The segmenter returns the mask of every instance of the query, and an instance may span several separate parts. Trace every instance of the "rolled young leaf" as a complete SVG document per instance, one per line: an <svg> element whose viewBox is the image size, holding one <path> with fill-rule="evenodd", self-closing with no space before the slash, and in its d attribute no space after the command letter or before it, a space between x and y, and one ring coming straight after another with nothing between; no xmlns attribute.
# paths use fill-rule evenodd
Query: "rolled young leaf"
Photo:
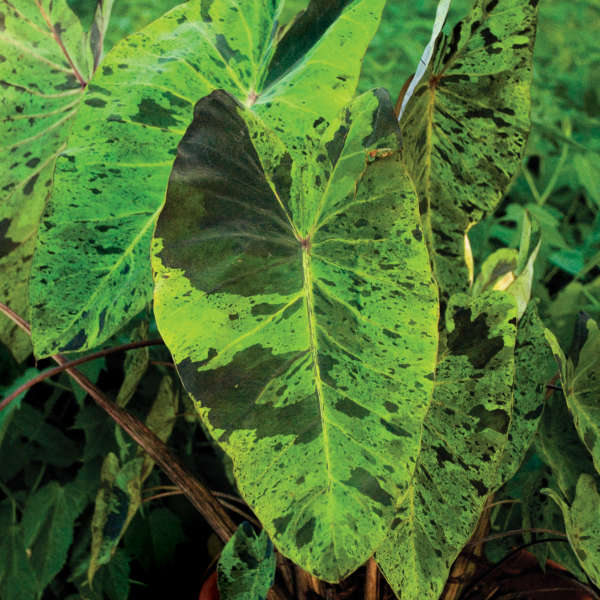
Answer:
<svg viewBox="0 0 600 600"><path fill-rule="evenodd" d="M431 398L437 343L438 305L419 218L415 192L398 159L398 130L388 94L378 90L360 96L323 132L309 130L294 159L286 145L260 121L224 92L216 92L197 103L194 120L182 141L154 238L155 313L160 331L175 360L180 375L210 432L233 460L238 488L280 550L303 568L328 581L337 581L366 561L387 533L397 500L406 492L420 446L422 422Z"/></svg>
<svg viewBox="0 0 600 600"><path fill-rule="evenodd" d="M265 87L270 61L276 49L275 30L282 0L190 0L120 43L109 54L88 88L66 148L57 162L55 186L44 217L36 250L31 286L32 326L35 354L40 357L54 353L90 349L106 340L150 301L152 288L149 257L151 236L162 205L177 146L193 116L194 103L216 89L224 89L265 118L281 134L293 138L316 126L325 126L352 97L358 79L361 59L378 24L384 0L352 0L340 15L269 87Z"/></svg>
<svg viewBox="0 0 600 600"><path fill-rule="evenodd" d="M466 291L469 285L469 274L465 258L465 234L471 226L495 208L511 179L519 167L530 127L530 91L533 47L538 0L475 0L470 16L458 23L449 37L443 34L439 37L430 66L407 105L400 123L407 166L418 190L425 231L436 277L445 300L454 292Z"/></svg>

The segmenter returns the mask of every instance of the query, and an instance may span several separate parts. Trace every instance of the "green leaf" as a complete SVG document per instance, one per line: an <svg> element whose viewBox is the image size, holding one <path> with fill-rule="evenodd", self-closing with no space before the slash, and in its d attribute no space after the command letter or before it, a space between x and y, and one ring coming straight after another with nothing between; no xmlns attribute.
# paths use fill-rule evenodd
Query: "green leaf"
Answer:
<svg viewBox="0 0 600 600"><path fill-rule="evenodd" d="M85 497L74 485L61 486L53 480L27 499L23 516L23 538L25 545L31 552L30 563L36 574L39 594L63 567L66 561L69 549L73 541L73 533L75 521L86 505Z"/></svg>
<svg viewBox="0 0 600 600"><path fill-rule="evenodd" d="M100 373L106 368L106 360L104 357L80 365L76 368L83 374L94 384L97 383ZM75 381L71 379L70 383L75 397L81 407L88 393Z"/></svg>
<svg viewBox="0 0 600 600"><path fill-rule="evenodd" d="M591 200L600 208L600 173L598 170L598 166L600 159L600 155L595 153L577 154L574 158L574 165L581 184L585 189Z"/></svg>
<svg viewBox="0 0 600 600"><path fill-rule="evenodd" d="M535 304L530 303L518 325L515 352L514 401L508 435L508 441L499 471L499 482L502 483L509 480L517 471L527 451L532 444L540 422L545 404L546 386L551 380L556 368L551 351L546 342L543 324L538 316Z"/></svg>
<svg viewBox="0 0 600 600"><path fill-rule="evenodd" d="M256 600L265 600L274 581L276 566L276 558L273 546L267 534L264 530L257 535L249 522L243 521L223 549L217 566L219 595L222 600L245 600L249 598Z"/></svg>
<svg viewBox="0 0 600 600"><path fill-rule="evenodd" d="M119 406L123 408L127 405L133 396L149 365L149 347L143 347L130 350L126 353L123 367L124 373L124 378L118 393L116 401ZM131 339L132 342L148 338L148 326L147 322L142 322L134 332Z"/></svg>
<svg viewBox="0 0 600 600"><path fill-rule="evenodd" d="M26 552L23 536L22 528L14 524L10 524L4 531L0 539L0 555L2 559L0 563L0 597L10 600L38 600L38 584L35 573Z"/></svg>
<svg viewBox="0 0 600 600"><path fill-rule="evenodd" d="M141 486L140 475L143 462L143 458L137 458L121 466L118 459L113 453L109 453L106 457L102 466L100 487L96 500L94 514L92 520L92 540L91 553L88 571L88 580L90 587L95 574L100 567L110 562L117 548L119 542L126 529L141 503Z"/></svg>
<svg viewBox="0 0 600 600"><path fill-rule="evenodd" d="M29 318L28 283L37 229L52 182L55 160L65 148L70 123L77 111L84 93L83 84L91 79L95 58L101 51L103 31L96 26L97 35L90 36L84 32L78 19L65 0L47 0L14 3L2 0L0 4L0 76L2 91L0 106L0 153L2 159L0 174L0 300L25 318ZM31 351L30 339L2 314L0 318L0 340L9 346L18 360L24 359ZM112 2L99 2L103 20L97 24L105 27Z"/></svg>
<svg viewBox="0 0 600 600"><path fill-rule="evenodd" d="M529 129L531 67L537 0L476 0L470 15L456 26L449 37L443 34L439 37L429 69L417 87L407 106L401 121L406 161L419 193L422 216L436 277L445 298L457 291L467 291L469 276L465 260L465 234L471 226L494 209L519 166Z"/></svg>
<svg viewBox="0 0 600 600"><path fill-rule="evenodd" d="M69 139L69 147L57 161L54 190L44 217L35 254L31 286L32 326L35 355L41 357L60 351L85 350L102 343L150 301L152 286L149 259L150 239L160 210L179 141L193 117L194 103L216 89L224 89L265 118L270 125L287 136L295 137L313 129L317 135L352 97L358 78L362 56L378 24L384 0L353 0L317 42L267 88L264 84L275 48L274 31L281 2L277 0L191 0L117 45L109 54L89 87ZM54 293L58 284L61 290L60 298Z"/></svg>
<svg viewBox="0 0 600 600"><path fill-rule="evenodd" d="M547 329L547 336L560 369L561 381L567 404L579 436L592 456L596 471L600 473L600 405L598 401L600 397L600 332L596 323L591 319L586 320L586 339L579 353L577 364L575 367L571 358L565 359L564 355L553 335Z"/></svg>
<svg viewBox="0 0 600 600"><path fill-rule="evenodd" d="M594 477L587 474L583 474L578 478L575 497L570 507L554 490L548 489L544 491L558 504L562 511L565 523L566 530L569 541L582 567L595 585L600 585L600 497Z"/></svg>
<svg viewBox="0 0 600 600"><path fill-rule="evenodd" d="M431 398L437 341L438 304L421 229L414 189L395 151L398 131L388 94L376 89L358 98L314 142L309 132L295 160L282 140L222 91L198 102L193 123L182 141L154 239L155 307L157 325L178 366L179 373L214 438L231 457L240 492L258 516L275 545L292 560L322 579L336 582L368 559L384 536L393 517L395 501L406 492L420 444L422 421Z"/></svg>
<svg viewBox="0 0 600 600"><path fill-rule="evenodd" d="M488 291L474 299L461 294L452 297L446 313L447 330L441 333L433 401L424 424L422 448L408 494L398 509L387 538L375 555L378 564L393 590L404 600L438 600L452 564L474 530L488 495L499 486L498 470L504 457L512 411L516 308L513 298L508 294L496 291Z"/></svg>
<svg viewBox="0 0 600 600"><path fill-rule="evenodd" d="M175 384L171 376L165 375L160 382L155 401L152 406L145 423L160 440L166 442L171 434L176 421L179 403L179 389ZM145 481L152 471L155 463L143 450L140 446L137 452L143 456L143 464L140 476L141 482Z"/></svg>
<svg viewBox="0 0 600 600"><path fill-rule="evenodd" d="M21 402L27 392L24 392L18 396L9 404L0 411L0 446L1 446L15 412L21 407ZM8 386L4 387L0 387L0 398L6 398L22 385L41 373L37 368L28 368L23 374L18 377Z"/></svg>

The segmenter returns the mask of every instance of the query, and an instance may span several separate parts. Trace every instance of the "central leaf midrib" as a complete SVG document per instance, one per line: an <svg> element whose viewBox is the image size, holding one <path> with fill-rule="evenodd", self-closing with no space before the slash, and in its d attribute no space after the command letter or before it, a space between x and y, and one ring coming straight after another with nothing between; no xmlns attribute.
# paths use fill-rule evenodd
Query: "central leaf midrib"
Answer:
<svg viewBox="0 0 600 600"><path fill-rule="evenodd" d="M327 424L325 417L325 403L318 357L317 329L315 320L313 286L313 278L311 266L310 247L310 243L307 248L303 248L302 253L303 279L303 285L309 337L309 343L313 366L313 370L315 381L315 387L319 404L320 417L322 428L325 457L327 467L328 483L328 488L332 481L330 447Z"/></svg>

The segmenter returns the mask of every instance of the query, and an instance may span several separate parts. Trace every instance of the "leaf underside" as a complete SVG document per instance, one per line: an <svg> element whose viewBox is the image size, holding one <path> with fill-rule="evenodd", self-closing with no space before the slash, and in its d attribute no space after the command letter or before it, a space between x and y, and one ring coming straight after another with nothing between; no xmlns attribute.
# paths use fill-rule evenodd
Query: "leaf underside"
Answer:
<svg viewBox="0 0 600 600"><path fill-rule="evenodd" d="M281 552L325 581L337 581L368 559L388 529L397 499L406 492L420 444L421 424L430 400L437 343L438 304L421 229L414 190L400 163L397 148L398 132L388 94L377 90L357 98L326 131L309 132L301 146L287 147L275 134L223 92L216 92L196 105L195 118L180 145L164 208L157 225L154 242L155 312L159 329L174 357L180 375L213 436L233 459L239 489Z"/></svg>
<svg viewBox="0 0 600 600"><path fill-rule="evenodd" d="M429 69L411 97L401 121L407 166L419 193L420 207L434 270L444 301L453 293L467 291L469 276L465 257L464 236L470 227L495 208L519 166L530 127L530 90L537 7L537 0L476 0L469 16L457 24L450 36L439 36Z"/></svg>
<svg viewBox="0 0 600 600"><path fill-rule="evenodd" d="M152 232L161 207L178 144L192 118L194 103L217 88L225 90L266 118L272 127L295 136L312 127L316 119L330 120L353 95L358 78L361 58L378 24L384 0L354 0L311 48L268 88L263 88L275 47L274 36L281 0L190 0L120 43L106 57L86 92L69 139L69 146L57 160L54 189L44 216L35 255L31 289L33 341L36 356L93 348L108 338L151 300L152 283L148 260ZM57 284L61 290L60 298L55 293Z"/></svg>

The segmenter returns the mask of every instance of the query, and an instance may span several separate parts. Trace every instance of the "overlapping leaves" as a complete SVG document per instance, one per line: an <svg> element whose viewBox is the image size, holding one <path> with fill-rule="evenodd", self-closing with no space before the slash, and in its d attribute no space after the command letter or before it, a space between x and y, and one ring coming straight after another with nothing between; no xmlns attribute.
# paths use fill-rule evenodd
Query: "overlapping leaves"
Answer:
<svg viewBox="0 0 600 600"><path fill-rule="evenodd" d="M25 317L28 313L28 280L39 221L52 185L53 172L56 159L65 148L69 128L81 102L86 82L90 79L102 52L102 42L113 0L99 2L93 25L94 35L86 33L65 0L23 0L16 2L1 0L0 5L0 138L0 153L4 160L0 172L0 300ZM17 359L22 360L30 351L30 342L12 322L0 316L0 340L9 346Z"/></svg>
<svg viewBox="0 0 600 600"><path fill-rule="evenodd" d="M276 49L275 31L281 0L193 0L178 7L114 48L89 86L68 143L57 164L54 192L49 202L39 237L31 288L32 322L36 355L43 356L60 351L88 349L102 342L151 299L151 281L148 258L151 234L159 213L179 140L191 120L194 103L216 89L224 89L259 114L284 137L294 138L314 126L324 126L353 95L358 77L361 58L379 22L384 0L347 0L337 19L326 19L312 33L312 43L306 48L293 43L275 80L265 86ZM60 299L55 294L55 285L61 285ZM330 9L317 3L326 14Z"/></svg>
<svg viewBox="0 0 600 600"><path fill-rule="evenodd" d="M456 26L450 36L440 36L429 68L408 104L401 121L404 138L406 161L419 193L425 231L436 277L445 298L455 292L467 290L469 275L465 259L464 237L470 226L494 209L519 165L529 129L531 66L536 19L537 0L476 0L470 15Z"/></svg>
<svg viewBox="0 0 600 600"><path fill-rule="evenodd" d="M430 401L436 355L438 306L419 218L415 193L396 152L398 131L388 94L377 90L357 98L325 132L308 133L296 158L278 137L222 91L197 103L194 122L182 140L154 241L155 311L159 328L177 364L179 373L211 432L233 460L238 487L278 547L295 562L323 579L336 581L367 560L387 532L397 499L407 490L420 446L422 421Z"/></svg>

